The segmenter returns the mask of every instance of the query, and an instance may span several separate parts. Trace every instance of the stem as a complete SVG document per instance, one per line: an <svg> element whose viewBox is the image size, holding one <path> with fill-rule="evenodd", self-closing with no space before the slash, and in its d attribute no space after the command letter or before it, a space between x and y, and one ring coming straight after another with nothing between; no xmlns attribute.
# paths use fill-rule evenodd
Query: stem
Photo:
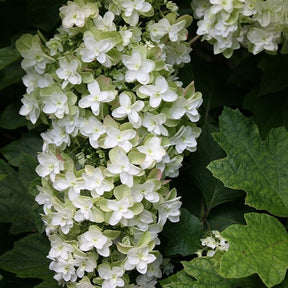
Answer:
<svg viewBox="0 0 288 288"><path fill-rule="evenodd" d="M199 39L201 38L201 35L197 35L194 37L188 42L190 45L191 46Z"/></svg>

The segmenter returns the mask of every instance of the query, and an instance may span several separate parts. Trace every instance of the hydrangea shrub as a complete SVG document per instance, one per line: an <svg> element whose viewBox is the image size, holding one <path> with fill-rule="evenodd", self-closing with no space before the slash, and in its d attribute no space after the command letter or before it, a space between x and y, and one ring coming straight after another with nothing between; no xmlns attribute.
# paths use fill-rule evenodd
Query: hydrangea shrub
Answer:
<svg viewBox="0 0 288 288"><path fill-rule="evenodd" d="M263 51L270 53L276 53L281 43L281 53L288 53L287 43L288 39L288 28L287 24L288 6L288 2L284 0L224 0L192 0L192 6L195 18L199 19L197 34L203 36L202 40L206 40L213 45L215 54L223 53L228 58L232 56L234 50L238 49L242 46L247 47L250 52L257 54Z"/></svg>
<svg viewBox="0 0 288 288"><path fill-rule="evenodd" d="M51 246L48 258L52 260L49 268L55 272L55 278L60 284L72 288L107 287L153 287L161 276L162 255L154 248L161 243L158 236L167 220L174 222L179 221L181 201L174 189L169 189L169 178L177 176L183 160L183 154L186 150L195 152L200 129L195 124L199 119L198 109L202 102L201 94L195 91L193 83L184 88L177 76L178 68L189 62L191 49L186 41L187 29L193 19L187 15L179 17L176 4L165 0L106 0L98 1L75 0L60 8L62 24L57 33L48 41L41 35L24 34L17 42L17 48L23 57L22 68L27 72L23 79L27 92L23 97L20 113L32 122L42 121L48 125L48 130L41 134L43 141L42 151L38 156L38 164L36 171L43 181L35 200L44 207L42 217Z"/></svg>

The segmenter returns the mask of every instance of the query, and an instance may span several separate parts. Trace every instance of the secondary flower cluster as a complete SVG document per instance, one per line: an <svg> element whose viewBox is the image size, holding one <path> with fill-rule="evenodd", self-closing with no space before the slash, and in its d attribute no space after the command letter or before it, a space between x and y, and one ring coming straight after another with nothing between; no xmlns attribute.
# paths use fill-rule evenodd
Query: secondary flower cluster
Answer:
<svg viewBox="0 0 288 288"><path fill-rule="evenodd" d="M222 236L219 231L215 230L211 230L211 235L206 237L207 238L200 239L202 246L204 246L204 248L196 253L198 257L208 256L209 257L213 257L215 254L217 250L224 251L226 251L226 253L229 249L229 244Z"/></svg>
<svg viewBox="0 0 288 288"><path fill-rule="evenodd" d="M287 43L288 39L288 2L284 0L203 0L192 0L192 6L195 18L201 19L198 23L197 35L203 35L203 39L214 45L214 54L223 53L225 57L231 57L235 49L239 49L241 45L248 48L249 51L256 54L264 50L270 53L275 53L278 49L278 45L283 43L281 53L288 53Z"/></svg>
<svg viewBox="0 0 288 288"><path fill-rule="evenodd" d="M176 177L181 166L184 150L195 151L200 130L195 124L199 119L198 108L202 102L201 93L195 92L193 83L184 89L176 77L178 66L190 61L190 47L185 41L187 37L186 27L191 23L191 16L178 17L176 5L170 1L120 0L107 0L97 1L75 0L60 8L62 24L55 36L47 42L43 36L25 34L17 42L17 47L23 57L22 66L27 73L22 80L28 89L22 100L23 106L19 112L34 124L40 119L49 125L49 129L41 135L43 139L43 150L38 156L39 165L35 169L43 181L35 200L43 207L43 220L46 226L46 233L51 243L51 249L48 256L51 260L50 269L56 271L55 278L60 284L80 288L98 287L109 288L134 286L135 281L139 287L154 287L157 278L161 277L162 256L154 247L159 244L158 234L167 220L174 222L179 220L181 203L175 189L170 190L166 177Z"/></svg>

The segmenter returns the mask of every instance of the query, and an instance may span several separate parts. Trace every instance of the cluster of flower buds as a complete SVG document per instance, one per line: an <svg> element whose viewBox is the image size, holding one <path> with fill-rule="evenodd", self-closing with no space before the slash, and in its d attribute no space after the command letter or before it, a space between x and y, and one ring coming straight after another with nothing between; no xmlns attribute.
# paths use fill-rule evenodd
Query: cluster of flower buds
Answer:
<svg viewBox="0 0 288 288"><path fill-rule="evenodd" d="M209 257L213 257L217 251L217 250L222 251L226 251L226 253L229 249L229 243L223 237L220 233L220 232L216 230L212 230L211 233L212 234L206 237L207 238L200 239L202 246L204 246L205 247L201 250L198 250L196 254L197 254L198 257L208 256Z"/></svg>
<svg viewBox="0 0 288 288"><path fill-rule="evenodd" d="M231 57L235 49L239 49L241 45L248 48L249 52L256 54L264 50L269 53L273 53L277 52L279 44L282 44L281 53L288 53L288 28L287 21L288 9L288 2L284 0L203 0L192 0L192 6L195 18L199 19L197 34L203 35L203 39L214 45L214 54L223 53L226 58Z"/></svg>
<svg viewBox="0 0 288 288"><path fill-rule="evenodd" d="M40 119L50 126L42 135L44 147L38 157L39 164L36 169L42 180L36 200L43 208L43 219L51 246L48 257L51 261L50 269L55 271L55 278L59 283L71 288L94 287L112 288L117 287L153 287L161 275L162 256L154 247L160 244L158 236L167 220L175 222L179 221L181 203L175 189L170 190L168 177L176 177L182 164L184 150L195 151L200 130L195 124L199 119L198 109L202 102L201 93L195 92L193 82L184 89L177 79L177 69L182 65L189 62L191 49L187 42L187 28L193 19L187 15L179 17L176 6L172 1L160 0L75 0L60 8L62 24L55 36L47 42L42 35L25 34L15 43L23 58L22 66L26 73L23 79L27 92L22 99L23 106L19 112L34 124Z"/></svg>

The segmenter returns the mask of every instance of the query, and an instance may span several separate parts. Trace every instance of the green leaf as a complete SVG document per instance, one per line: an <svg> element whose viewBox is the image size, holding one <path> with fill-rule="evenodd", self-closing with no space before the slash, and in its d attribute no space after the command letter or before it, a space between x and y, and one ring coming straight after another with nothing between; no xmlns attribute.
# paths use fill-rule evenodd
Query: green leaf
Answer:
<svg viewBox="0 0 288 288"><path fill-rule="evenodd" d="M282 224L275 218L267 214L251 213L244 214L247 225L233 225L227 228L222 234L225 239L229 242L229 251L222 257L220 272L224 277L231 278L239 278L248 276L257 273L266 286L271 287L278 284L284 280L288 264L288 233Z"/></svg>
<svg viewBox="0 0 288 288"><path fill-rule="evenodd" d="M280 283L282 284L277 285L274 287L272 288L287 288L288 286L288 275L286 275L286 277L283 282Z"/></svg>
<svg viewBox="0 0 288 288"><path fill-rule="evenodd" d="M0 174L0 181L4 179L7 175L5 174Z"/></svg>
<svg viewBox="0 0 288 288"><path fill-rule="evenodd" d="M186 282L180 281L182 282L173 282L166 284L163 286L161 287L166 288L192 288L195 287L191 285L194 285L189 281L190 282Z"/></svg>
<svg viewBox="0 0 288 288"><path fill-rule="evenodd" d="M203 233L203 228L200 222L199 218L191 214L185 209L181 209L181 215L179 223L167 223L163 232L162 233L168 240L167 246L165 248L165 254L169 256L174 255L179 255L186 256L194 254L201 246L200 239ZM177 231L177 233L174 232Z"/></svg>
<svg viewBox="0 0 288 288"><path fill-rule="evenodd" d="M0 49L0 70L1 70L10 64L16 61L21 57L17 50L14 47L10 46L8 47L7 47Z"/></svg>
<svg viewBox="0 0 288 288"><path fill-rule="evenodd" d="M264 287L258 282L261 282L256 279L251 278L237 279L227 279L219 274L219 268L220 260L222 255L217 253L214 257L209 257L195 258L189 262L182 262L184 267L184 271L197 280L191 284L190 288L237 288L241 287L245 288L249 287L258 288Z"/></svg>
<svg viewBox="0 0 288 288"><path fill-rule="evenodd" d="M247 204L260 210L266 210L275 215L280 216L288 216L288 168L287 164L288 160L287 150L288 144L288 134L284 127L271 130L266 140L263 142L260 137L259 132L256 126L251 120L244 117L238 110L224 109L223 113L220 118L220 132L213 135L218 144L227 152L227 157L223 159L211 162L208 167L215 177L220 179L227 187L235 189L241 189L247 192L246 202Z"/></svg>
<svg viewBox="0 0 288 288"><path fill-rule="evenodd" d="M24 72L21 67L20 64L21 63L17 61L6 67L2 70L0 72L0 90L2 90L7 87L11 85L16 83L21 82L22 77L24 76Z"/></svg>
<svg viewBox="0 0 288 288"><path fill-rule="evenodd" d="M194 281L183 269L175 274L173 274L167 278L165 279L160 280L160 282L161 286L166 288L171 287L176 287L178 284L191 285L191 282ZM187 284L184 284L185 283Z"/></svg>
<svg viewBox="0 0 288 288"><path fill-rule="evenodd" d="M248 208L245 204L244 206L244 199L243 202L238 200L232 202L221 204L223 205L218 206L212 210L206 220L208 221L209 225L209 229L222 231L228 227L233 224L245 224L244 216L243 216L245 212L250 212L252 211L247 211L249 207Z"/></svg>
<svg viewBox="0 0 288 288"><path fill-rule="evenodd" d="M10 230L10 232L14 234L26 232L30 232L35 230L35 226L31 212L34 201L33 197L27 192L28 190L27 184L35 175L35 165L33 169L30 164L26 165L29 161L26 157L32 158L28 155L23 155L23 164L20 168L19 174L13 170L7 163L0 159L0 174L4 174L8 175L0 182L0 222L12 223ZM25 179L21 178L24 177Z"/></svg>
<svg viewBox="0 0 288 288"><path fill-rule="evenodd" d="M36 173L35 168L38 163L31 155L22 152L19 158L19 165L18 178L20 183L21 181L22 186L26 188L25 191L26 194L28 191L28 189L32 183L32 181L39 178L39 177Z"/></svg>
<svg viewBox="0 0 288 288"><path fill-rule="evenodd" d="M213 160L217 159L224 156L222 149L217 145L210 134L217 131L215 127L211 125L207 124L202 128L202 132L199 138L197 145L197 150L195 153L191 153L190 161L191 169L191 176L195 183L202 193L205 201L206 207L206 214L209 214L210 210L215 207L219 205L237 198L243 195L243 191L234 190L226 188L223 183L214 177L211 172L207 169L207 165Z"/></svg>
<svg viewBox="0 0 288 288"><path fill-rule="evenodd" d="M50 280L46 280L39 284L33 287L34 288L59 288L59 286L56 280L52 279Z"/></svg>
<svg viewBox="0 0 288 288"><path fill-rule="evenodd" d="M34 158L32 159L36 159L36 156L37 152L41 151L42 142L40 137L36 134L32 133L26 133L28 134L24 134L21 138L17 140L12 142L4 147L0 149L0 151L6 159L7 159L9 164L14 166L19 167L21 160L20 156L23 152L24 153L28 154ZM21 149L18 148L21 147Z"/></svg>
<svg viewBox="0 0 288 288"><path fill-rule="evenodd" d="M182 262L184 269L181 271L165 279L160 281L161 286L165 288L249 288L261 288L265 287L262 282L258 278L254 277L245 278L241 279L227 279L219 274L220 264L222 253L217 252L213 257L207 257L195 258L189 262L187 261Z"/></svg>
<svg viewBox="0 0 288 288"><path fill-rule="evenodd" d="M50 247L48 239L45 236L37 234L31 234L15 242L13 249L7 252L0 256L0 267L4 270L10 272L15 273L17 277L24 278L37 278L45 280L51 280L53 273L49 270L49 266L50 260L47 259L47 255L49 251Z"/></svg>
<svg viewBox="0 0 288 288"><path fill-rule="evenodd" d="M19 101L14 101L7 106L1 114L0 117L0 127L4 129L11 130L16 129L20 127L27 126L28 122L24 117L19 114L19 111L21 106L21 102Z"/></svg>

